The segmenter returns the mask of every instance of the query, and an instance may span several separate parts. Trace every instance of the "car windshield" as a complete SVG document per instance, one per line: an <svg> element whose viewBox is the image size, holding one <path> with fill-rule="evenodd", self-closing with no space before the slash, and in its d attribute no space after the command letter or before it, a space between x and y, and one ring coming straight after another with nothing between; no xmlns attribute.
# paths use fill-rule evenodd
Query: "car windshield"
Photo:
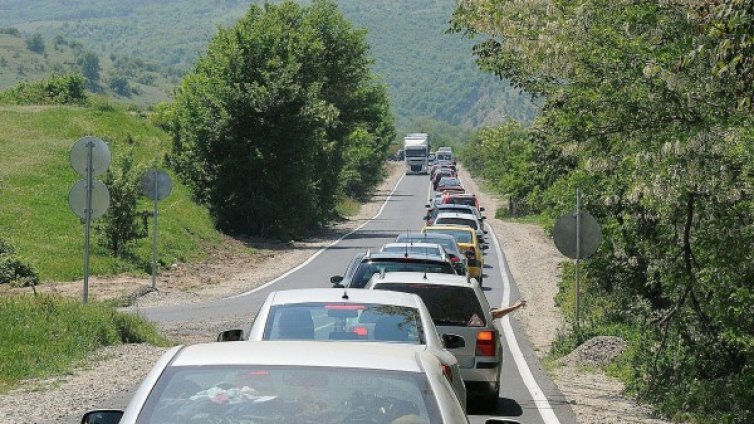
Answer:
<svg viewBox="0 0 754 424"><path fill-rule="evenodd" d="M435 247L431 247L409 246L405 247L401 246L386 246L380 251L390 253L400 253L407 252L410 254L419 254L437 256L442 256L439 248Z"/></svg>
<svg viewBox="0 0 754 424"><path fill-rule="evenodd" d="M476 221L471 219L450 217L438 217L434 224L449 225L460 225L467 226L474 229L474 230L478 229Z"/></svg>
<svg viewBox="0 0 754 424"><path fill-rule="evenodd" d="M331 340L393 342L413 344L425 344L420 315L416 308L392 305L359 303L336 303L311 302L272 306L265 327L263 340Z"/></svg>
<svg viewBox="0 0 754 424"><path fill-rule="evenodd" d="M425 230L428 233L437 233L448 234L454 237L457 243L463 243L468 244L472 243L472 235L469 231L465 230L443 229L437 229L429 228Z"/></svg>
<svg viewBox="0 0 754 424"><path fill-rule="evenodd" d="M405 422L427 424L442 421L437 404L425 374L414 372L325 367L212 365L208 366L176 366L167 368L151 391L137 419L137 424L197 424L308 423ZM379 421L373 421L364 417L380 417Z"/></svg>
<svg viewBox="0 0 754 424"><path fill-rule="evenodd" d="M450 263L433 260L425 260L413 258L404 259L376 260L364 262L360 265L348 287L363 288L374 274L378 274L384 272L408 272L457 274Z"/></svg>
<svg viewBox="0 0 754 424"><path fill-rule="evenodd" d="M427 155L426 150L422 149L413 149L409 150L406 150L405 155L407 157L426 157Z"/></svg>
<svg viewBox="0 0 754 424"><path fill-rule="evenodd" d="M436 326L485 326L485 317L480 303L473 289L469 287L447 286L436 284L385 283L375 284L375 289L396 291L416 294L420 296L426 305Z"/></svg>

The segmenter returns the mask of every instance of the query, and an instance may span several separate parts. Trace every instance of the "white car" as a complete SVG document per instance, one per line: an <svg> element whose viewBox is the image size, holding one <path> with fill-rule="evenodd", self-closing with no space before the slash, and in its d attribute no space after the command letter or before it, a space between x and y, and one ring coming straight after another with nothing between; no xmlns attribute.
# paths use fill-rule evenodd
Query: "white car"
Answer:
<svg viewBox="0 0 754 424"><path fill-rule="evenodd" d="M300 289L271 292L260 309L250 330L248 340L254 341L273 340L284 340L381 343L400 344L417 351L426 351L437 357L443 365L447 377L465 411L466 401L466 391L458 361L447 348L458 348L465 345L465 340L461 337L448 332L440 336L426 307L419 296L392 291L324 288L320 289ZM222 332L218 340L225 339ZM232 339L243 339L242 335Z"/></svg>
<svg viewBox="0 0 754 424"><path fill-rule="evenodd" d="M461 373L469 394L481 394L487 403L497 402L500 385L500 372L503 360L501 343L498 330L494 324L489 303L475 279L468 281L465 277L442 274L428 274L396 272L373 276L367 285L367 289L390 290L416 294L422 298L439 332L461 335L466 341L465 346L449 350L456 356L461 368Z"/></svg>
<svg viewBox="0 0 754 424"><path fill-rule="evenodd" d="M343 343L335 347L332 343L305 341L279 341L251 342L242 341L174 347L161 357L134 394L125 411L115 410L89 411L82 419L82 424L200 424L213 423L236 424L265 423L410 423L423 424L438 423L467 424L468 420L444 374L442 366L435 356L426 351L406 349L402 344L374 343Z"/></svg>

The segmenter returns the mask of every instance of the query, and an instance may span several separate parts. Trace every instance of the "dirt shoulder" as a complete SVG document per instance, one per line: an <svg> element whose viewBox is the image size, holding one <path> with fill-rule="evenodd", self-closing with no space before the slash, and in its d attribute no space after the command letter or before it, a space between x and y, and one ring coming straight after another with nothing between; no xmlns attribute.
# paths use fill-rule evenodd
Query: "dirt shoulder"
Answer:
<svg viewBox="0 0 754 424"><path fill-rule="evenodd" d="M522 297L527 300L527 307L516 311L512 317L520 321L539 358L547 355L559 331L566 331L566 322L559 310L555 305L554 298L557 293L560 276L560 263L566 259L556 250L551 240L538 225L507 222L494 218L496 209L503 204L500 199L485 192L466 170L461 169L459 174L467 190L477 193L481 206L485 208L486 221L492 227L505 254L511 272ZM553 380L570 404L579 424L603 424L636 423L669 424L669 422L651 418L651 411L622 394L625 386L618 380L608 376L582 359L589 356L574 355L568 360L558 362L549 372Z"/></svg>

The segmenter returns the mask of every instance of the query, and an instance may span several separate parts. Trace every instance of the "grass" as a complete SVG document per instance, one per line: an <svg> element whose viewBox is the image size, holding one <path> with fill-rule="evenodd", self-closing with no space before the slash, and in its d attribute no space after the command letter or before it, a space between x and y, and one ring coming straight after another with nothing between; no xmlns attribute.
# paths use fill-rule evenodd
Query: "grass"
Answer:
<svg viewBox="0 0 754 424"><path fill-rule="evenodd" d="M519 216L510 216L506 207L499 207L495 213L495 218L508 222L531 224L539 225L544 228L550 228L554 224L551 218L544 214L535 214Z"/></svg>
<svg viewBox="0 0 754 424"><path fill-rule="evenodd" d="M0 237L8 241L17 248L18 254L38 270L42 281L69 281L82 278L83 224L69 209L67 199L69 189L80 177L71 168L68 157L70 147L79 137L93 134L109 143L115 162L132 150L137 164L144 169L150 166L159 166L170 145L170 136L146 121L116 107L85 108L62 106L0 106L0 218ZM222 237L214 228L207 210L192 202L188 190L174 178L173 193L159 204L159 257L162 264L199 258L208 249L220 243ZM97 244L96 235L92 239L91 274L96 275L112 275L122 273L144 274L149 270L151 243L149 239L140 240L133 248L131 257L115 258ZM151 209L150 203L145 199L139 204L139 210Z"/></svg>
<svg viewBox="0 0 754 424"><path fill-rule="evenodd" d="M350 217L355 215L359 213L361 205L362 204L355 199L345 196L339 200L336 206L336 211L339 216L346 217Z"/></svg>
<svg viewBox="0 0 754 424"><path fill-rule="evenodd" d="M148 343L165 346L170 343L150 324L133 315L121 313L101 303L82 304L78 301L47 296L13 296L0 299L0 384L0 394L16 386L22 380L30 378L40 378L67 372L73 367L81 365L88 354L100 347L125 343Z"/></svg>

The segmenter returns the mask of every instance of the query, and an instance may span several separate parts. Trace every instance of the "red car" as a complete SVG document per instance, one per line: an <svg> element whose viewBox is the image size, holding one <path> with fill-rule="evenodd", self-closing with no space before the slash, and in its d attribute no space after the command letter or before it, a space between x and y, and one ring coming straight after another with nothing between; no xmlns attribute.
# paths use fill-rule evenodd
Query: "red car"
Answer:
<svg viewBox="0 0 754 424"><path fill-rule="evenodd" d="M464 205L473 206L480 210L479 202L475 194L471 193L465 193L461 194L454 193L443 196L442 203L445 204L459 204Z"/></svg>

